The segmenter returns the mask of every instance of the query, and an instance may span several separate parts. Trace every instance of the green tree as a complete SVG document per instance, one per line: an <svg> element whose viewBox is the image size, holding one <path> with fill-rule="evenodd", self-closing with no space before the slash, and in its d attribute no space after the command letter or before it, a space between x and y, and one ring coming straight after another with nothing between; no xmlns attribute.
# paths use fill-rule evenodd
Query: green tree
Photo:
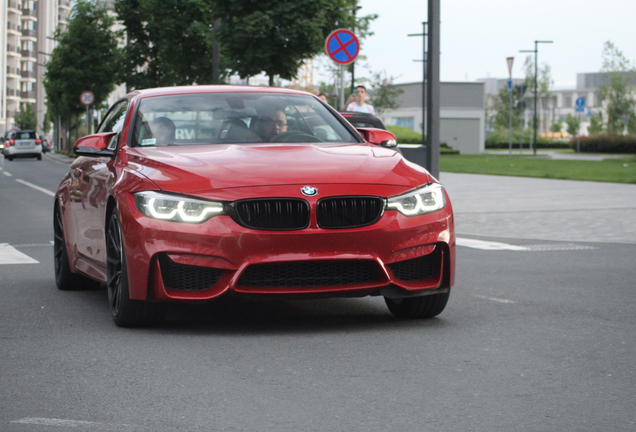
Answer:
<svg viewBox="0 0 636 432"><path fill-rule="evenodd" d="M71 17L66 31L62 32L58 29L55 33L55 37L59 43L52 52L49 60L46 64L46 70L43 82L47 97L47 110L53 115L58 115L65 119L69 129L75 128L71 122L87 109L80 103L80 94L89 89L95 96L95 104L98 105L108 97L117 81L119 51L117 45L117 34L111 30L114 20L107 13L106 9L89 0L77 0L74 4Z"/></svg>
<svg viewBox="0 0 636 432"><path fill-rule="evenodd" d="M15 114L14 121L16 126L22 130L36 130L37 124L37 117L35 112L30 104L24 103L20 111Z"/></svg>
<svg viewBox="0 0 636 432"><path fill-rule="evenodd" d="M494 121L493 128L497 130L508 130L510 123L510 94L504 86L499 92L494 100L493 110L494 112ZM513 129L518 128L521 124L521 119L519 110L515 109L520 99L517 92L512 92L512 123Z"/></svg>
<svg viewBox="0 0 636 432"><path fill-rule="evenodd" d="M377 114L381 115L385 109L394 109L398 107L398 103L397 98L403 93L403 89L398 89L393 83L394 77L388 77L386 72L379 72L374 74L373 75L371 87L373 92L372 103Z"/></svg>
<svg viewBox="0 0 636 432"><path fill-rule="evenodd" d="M213 0L116 0L115 7L118 17L124 25L127 43L123 49L122 62L122 78L130 89L139 89L166 86L198 84L208 84L212 82L213 63L212 58L214 36L212 8Z"/></svg>
<svg viewBox="0 0 636 432"><path fill-rule="evenodd" d="M568 134L574 136L579 134L580 124L581 122L579 118L580 117L570 114L566 117L567 130Z"/></svg>
<svg viewBox="0 0 636 432"><path fill-rule="evenodd" d="M550 126L550 132L554 132L556 133L561 132L562 128L562 121L558 118L554 118Z"/></svg>
<svg viewBox="0 0 636 432"><path fill-rule="evenodd" d="M323 52L326 38L334 29L351 27L353 23L351 0L214 0L214 13L221 21L219 39L230 69L244 78L264 73L269 77L269 85L273 87L275 75L287 80L293 79L304 59L313 57Z"/></svg>
<svg viewBox="0 0 636 432"><path fill-rule="evenodd" d="M636 78L636 70L633 65L615 45L611 41L607 41L604 46L603 55L603 65L601 70L604 74L606 81L599 89L599 95L606 104L607 120L607 132L611 134L623 134L626 128L632 133L636 132L636 114L633 88L629 86L630 81Z"/></svg>
<svg viewBox="0 0 636 432"><path fill-rule="evenodd" d="M590 125L588 128L588 135L595 135L602 134L605 130L603 121L603 117L601 112L597 112L591 116L590 121Z"/></svg>
<svg viewBox="0 0 636 432"><path fill-rule="evenodd" d="M547 124L545 116L543 114L549 103L552 94L551 89L554 83L554 82L551 76L551 68L548 64L544 63L543 66L538 68L537 85L537 121L539 126L545 131L547 130ZM527 56L523 66L525 74L525 83L528 89L527 93L534 103L535 82L535 66L532 56Z"/></svg>

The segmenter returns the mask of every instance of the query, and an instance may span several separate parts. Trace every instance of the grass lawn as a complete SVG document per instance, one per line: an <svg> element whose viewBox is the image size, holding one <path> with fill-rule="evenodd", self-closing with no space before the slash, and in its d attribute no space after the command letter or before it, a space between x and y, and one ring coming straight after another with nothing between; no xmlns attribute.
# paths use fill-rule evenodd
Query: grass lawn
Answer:
<svg viewBox="0 0 636 432"><path fill-rule="evenodd" d="M492 154L472 155L441 155L440 162L440 171L445 172L495 175L560 179L636 184L636 156L627 156L620 158L610 158L600 161L547 159L547 157L514 155L510 158L506 151L505 155Z"/></svg>

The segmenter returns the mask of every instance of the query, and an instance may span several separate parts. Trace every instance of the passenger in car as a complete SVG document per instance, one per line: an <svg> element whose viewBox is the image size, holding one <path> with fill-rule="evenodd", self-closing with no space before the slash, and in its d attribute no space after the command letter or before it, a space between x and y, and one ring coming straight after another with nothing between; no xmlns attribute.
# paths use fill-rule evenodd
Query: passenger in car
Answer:
<svg viewBox="0 0 636 432"><path fill-rule="evenodd" d="M176 128L174 122L170 119L166 117L157 117L152 123L151 129L153 137L156 139L155 146L166 146L175 144L175 136Z"/></svg>

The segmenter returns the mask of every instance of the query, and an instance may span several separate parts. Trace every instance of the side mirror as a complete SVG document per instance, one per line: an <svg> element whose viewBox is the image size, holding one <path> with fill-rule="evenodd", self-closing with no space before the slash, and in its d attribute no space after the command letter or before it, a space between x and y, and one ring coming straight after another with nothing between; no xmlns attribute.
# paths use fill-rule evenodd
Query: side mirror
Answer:
<svg viewBox="0 0 636 432"><path fill-rule="evenodd" d="M75 144L73 150L77 156L100 157L106 156L110 157L114 157L115 151L108 148L110 141L118 133L114 132L107 133L102 133L86 136L78 140Z"/></svg>
<svg viewBox="0 0 636 432"><path fill-rule="evenodd" d="M395 136L390 132L386 130L374 128L357 128L365 140L370 143L382 146L388 148L396 148L398 144Z"/></svg>

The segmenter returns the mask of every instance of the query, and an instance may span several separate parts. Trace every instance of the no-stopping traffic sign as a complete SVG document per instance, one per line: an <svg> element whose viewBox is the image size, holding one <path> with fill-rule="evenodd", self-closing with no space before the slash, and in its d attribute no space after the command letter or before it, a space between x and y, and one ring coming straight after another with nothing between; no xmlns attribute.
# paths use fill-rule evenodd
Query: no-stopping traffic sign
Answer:
<svg viewBox="0 0 636 432"><path fill-rule="evenodd" d="M360 48L360 44L356 35L348 29L339 29L334 31L327 37L325 45L326 52L333 61L339 64L344 65L351 63L357 58Z"/></svg>

